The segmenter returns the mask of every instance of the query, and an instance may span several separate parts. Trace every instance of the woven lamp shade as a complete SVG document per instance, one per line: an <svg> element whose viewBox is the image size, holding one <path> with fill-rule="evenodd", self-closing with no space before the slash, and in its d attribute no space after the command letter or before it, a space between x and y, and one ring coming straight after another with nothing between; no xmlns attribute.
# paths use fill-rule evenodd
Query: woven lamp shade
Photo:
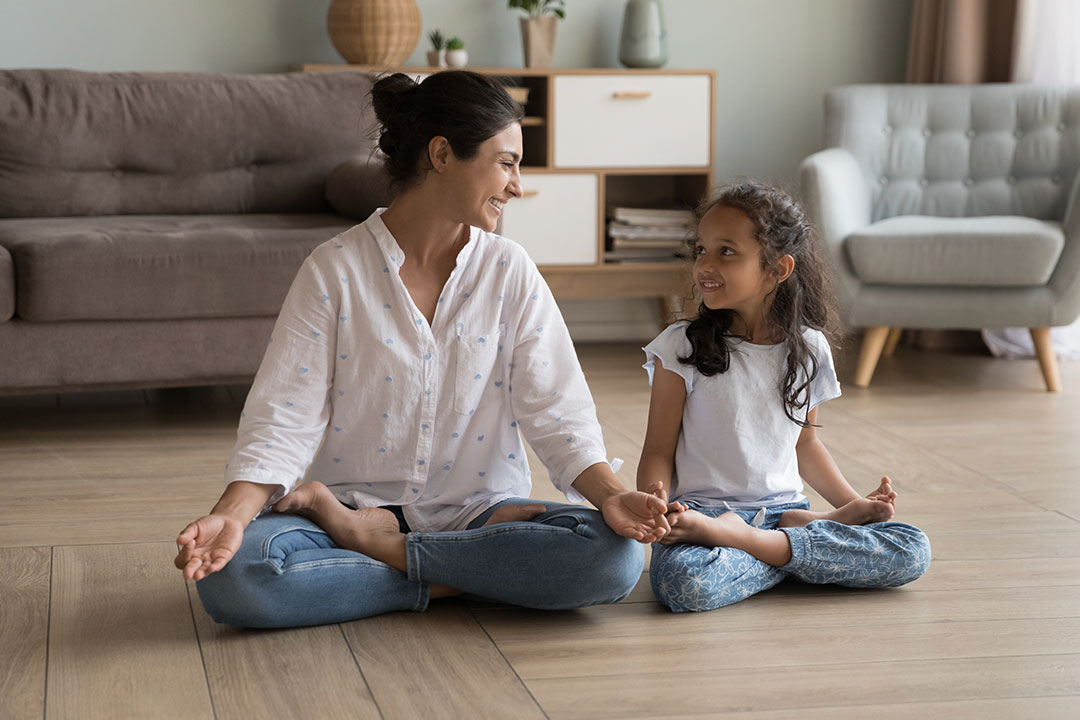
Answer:
<svg viewBox="0 0 1080 720"><path fill-rule="evenodd" d="M353 64L400 65L407 59L418 43L421 31L421 16L415 0L332 0L328 13L328 31L333 45L346 61Z"/></svg>

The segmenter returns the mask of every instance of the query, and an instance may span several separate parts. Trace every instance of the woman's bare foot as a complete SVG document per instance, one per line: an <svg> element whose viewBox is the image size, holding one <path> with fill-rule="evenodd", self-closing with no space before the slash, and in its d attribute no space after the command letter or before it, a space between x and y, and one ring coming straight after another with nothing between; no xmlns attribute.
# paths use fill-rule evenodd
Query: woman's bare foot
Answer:
<svg viewBox="0 0 1080 720"><path fill-rule="evenodd" d="M407 571L405 560L405 535L401 533L396 515L386 509L370 507L354 510L343 505L325 485L316 481L301 484L272 507L277 512L298 514L311 520L324 529L339 547L361 553L392 566L403 572Z"/></svg>
<svg viewBox="0 0 1080 720"><path fill-rule="evenodd" d="M546 506L539 504L528 504L524 505L512 504L508 504L498 508L484 524L486 526L510 522L527 522L546 511Z"/></svg>
<svg viewBox="0 0 1080 720"><path fill-rule="evenodd" d="M782 514L777 527L802 527L816 520L829 520L848 525L862 525L877 522L883 522L891 519L895 511L891 502L882 499L872 498L858 498L838 508L828 512L821 512L806 510L789 510Z"/></svg>
<svg viewBox="0 0 1080 720"><path fill-rule="evenodd" d="M866 496L870 500L882 500L894 505L898 494L893 490L890 478L886 476L882 478L879 487Z"/></svg>

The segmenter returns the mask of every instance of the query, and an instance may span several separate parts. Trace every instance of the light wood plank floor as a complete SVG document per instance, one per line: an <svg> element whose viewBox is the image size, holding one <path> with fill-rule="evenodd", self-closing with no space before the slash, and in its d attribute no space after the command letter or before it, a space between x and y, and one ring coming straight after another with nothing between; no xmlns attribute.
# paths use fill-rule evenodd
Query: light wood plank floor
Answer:
<svg viewBox="0 0 1080 720"><path fill-rule="evenodd" d="M869 390L846 385L844 397L822 408L820 434L855 487L869 489L887 472L900 492L898 517L928 531L936 558L925 577L901 590L861 591L787 583L735 606L700 615L674 615L655 603L646 579L619 605L549 613L444 599L424 614L401 613L340 625L281 631L247 631L217 625L204 613L195 590L171 567L172 540L183 525L209 508L218 493L245 387L0 399L0 718L634 718L709 718L732 714L754 718L1080 718L1080 363L1062 362L1064 393L1046 394L1036 363L904 349L882 360ZM626 459L623 481L632 484L646 423L648 389L636 346L606 345L579 348L611 454ZM560 499L533 456L537 498ZM850 349L841 355L841 380L849 379L854 365Z"/></svg>

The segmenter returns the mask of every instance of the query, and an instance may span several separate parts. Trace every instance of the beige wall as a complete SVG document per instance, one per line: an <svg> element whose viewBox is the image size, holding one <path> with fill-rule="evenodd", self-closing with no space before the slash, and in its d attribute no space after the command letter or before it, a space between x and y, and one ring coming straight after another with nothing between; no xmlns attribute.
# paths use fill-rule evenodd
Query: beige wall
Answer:
<svg viewBox="0 0 1080 720"><path fill-rule="evenodd" d="M899 82L903 81L912 0L663 0L669 36L669 68L717 68L716 155L717 180L751 176L793 187L798 161L821 145L823 91L835 85L857 82ZM278 72L301 62L340 62L325 32L326 0L0 0L0 67L69 67L91 70L183 70L225 72ZM513 66L522 64L517 14L506 9L504 0L418 0L425 34L436 27L465 39L473 65ZM556 54L556 66L616 66L624 0L567 0L567 21L560 23ZM565 310L577 337L649 337L655 330L655 311L651 303L567 303ZM409 60L419 65L427 43L423 40Z"/></svg>

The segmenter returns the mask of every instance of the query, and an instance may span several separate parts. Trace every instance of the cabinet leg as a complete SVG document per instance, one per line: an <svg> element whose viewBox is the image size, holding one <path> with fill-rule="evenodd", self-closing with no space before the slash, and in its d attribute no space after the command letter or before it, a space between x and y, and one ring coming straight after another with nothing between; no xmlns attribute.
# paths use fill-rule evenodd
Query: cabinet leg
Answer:
<svg viewBox="0 0 1080 720"><path fill-rule="evenodd" d="M863 342L855 373L854 384L859 387L868 387L873 374L887 339L890 330L888 326L866 328Z"/></svg>
<svg viewBox="0 0 1080 720"><path fill-rule="evenodd" d="M1040 367L1043 375L1047 390L1051 392L1060 392L1061 384L1057 358L1052 345L1050 328L1029 328Z"/></svg>

